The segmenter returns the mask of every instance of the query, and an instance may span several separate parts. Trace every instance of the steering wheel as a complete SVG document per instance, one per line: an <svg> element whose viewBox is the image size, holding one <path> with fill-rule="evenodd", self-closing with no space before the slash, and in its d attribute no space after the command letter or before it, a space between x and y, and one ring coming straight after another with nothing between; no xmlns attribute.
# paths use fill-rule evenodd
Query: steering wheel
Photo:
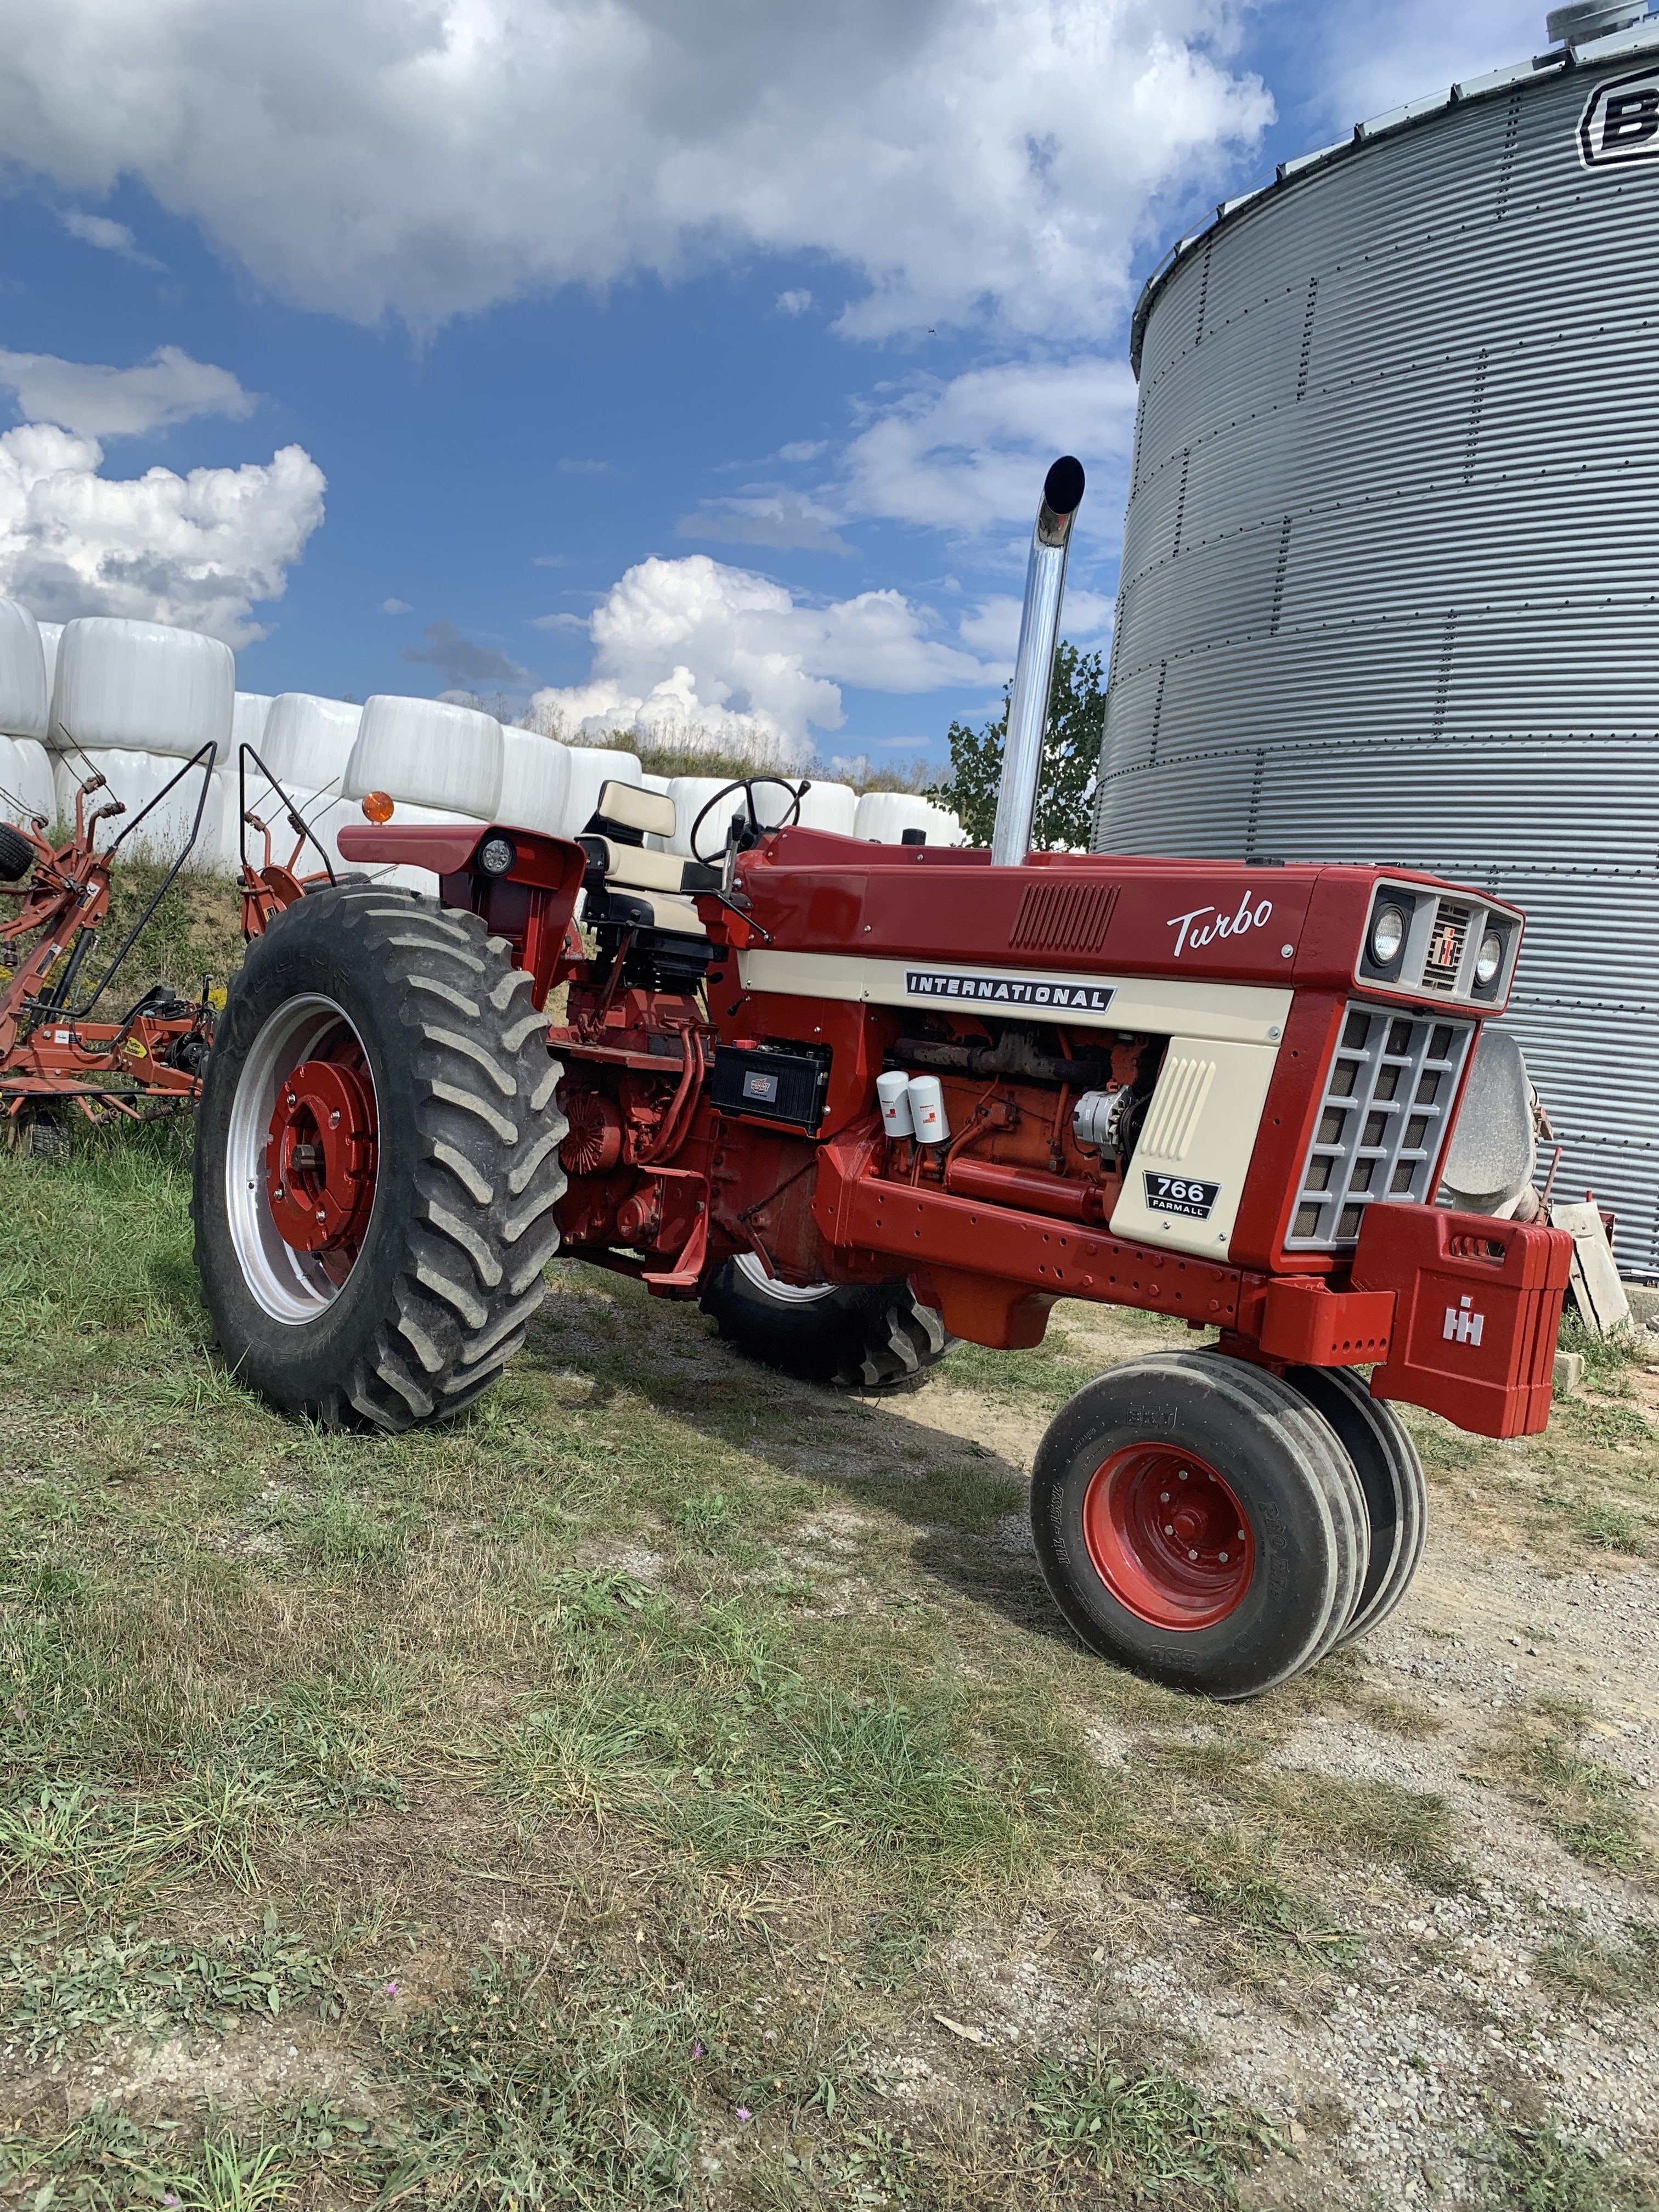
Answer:
<svg viewBox="0 0 1659 2212"><path fill-rule="evenodd" d="M757 835L767 830L792 826L798 822L802 797L811 786L804 779L798 786L780 776L763 775L750 778L735 780L719 789L699 811L693 824L688 842L693 859L704 865L713 865L720 854L704 855L699 848L698 833L710 813L732 794L741 791L744 797L749 830ZM775 784L790 794L792 803L782 822L762 825L759 822L754 798L755 787L763 784Z"/></svg>

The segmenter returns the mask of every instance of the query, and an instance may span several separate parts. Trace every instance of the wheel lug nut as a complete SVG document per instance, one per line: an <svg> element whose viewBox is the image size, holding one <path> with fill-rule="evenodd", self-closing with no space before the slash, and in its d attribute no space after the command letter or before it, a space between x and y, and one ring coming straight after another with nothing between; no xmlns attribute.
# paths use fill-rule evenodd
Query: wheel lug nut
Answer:
<svg viewBox="0 0 1659 2212"><path fill-rule="evenodd" d="M1170 1501L1170 1494L1167 1491L1160 1493L1160 1503L1167 1504Z"/></svg>
<svg viewBox="0 0 1659 2212"><path fill-rule="evenodd" d="M1172 1536L1174 1533L1173 1524L1164 1524L1164 1532L1167 1536Z"/></svg>
<svg viewBox="0 0 1659 2212"><path fill-rule="evenodd" d="M1219 1562L1223 1564L1228 1564L1230 1556L1227 1551L1224 1550L1218 1553Z"/></svg>
<svg viewBox="0 0 1659 2212"><path fill-rule="evenodd" d="M1242 1542L1245 1540L1246 1532L1241 1528L1236 1532L1237 1540Z"/></svg>
<svg viewBox="0 0 1659 2212"><path fill-rule="evenodd" d="M1194 1549L1189 1549L1188 1555L1190 1561L1195 1562L1199 1556L1198 1552Z"/></svg>
<svg viewBox="0 0 1659 2212"><path fill-rule="evenodd" d="M1188 1480L1188 1474L1186 1470L1182 1470L1179 1473L1178 1480L1183 1483Z"/></svg>

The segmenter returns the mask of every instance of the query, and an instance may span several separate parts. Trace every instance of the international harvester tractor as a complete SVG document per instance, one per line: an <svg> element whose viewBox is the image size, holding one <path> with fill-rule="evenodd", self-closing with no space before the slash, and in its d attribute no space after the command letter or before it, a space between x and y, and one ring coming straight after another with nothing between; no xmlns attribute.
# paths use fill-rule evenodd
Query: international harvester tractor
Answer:
<svg viewBox="0 0 1659 2212"><path fill-rule="evenodd" d="M219 1022L199 1110L194 1212L204 1293L230 1366L278 1406L322 1423L397 1430L464 1411L525 1341L556 1251L639 1279L654 1297L697 1301L738 1346L799 1377L884 1390L919 1376L958 1339L1011 1350L1037 1345L1057 1297L1121 1305L1182 1321L1200 1340L1133 1357L1084 1388L1052 1423L1036 1456L1030 1510L1042 1571L1073 1629L1105 1656L1168 1682L1230 1698L1260 1692L1382 1620L1411 1582L1425 1534L1423 1471L1395 1404L1410 1402L1492 1438L1544 1429L1571 1242L1549 1228L1437 1206L1443 1163L1483 1024L1505 1009L1523 917L1491 896L1402 869L1029 851L1066 557L1084 472L1069 459L1049 471L1036 526L993 848L872 844L796 825L797 791L752 777L704 807L681 860L669 799L612 781L579 839L499 825L398 825L375 793L338 843L349 864L430 870L435 896L344 878L295 896L252 944Z"/></svg>

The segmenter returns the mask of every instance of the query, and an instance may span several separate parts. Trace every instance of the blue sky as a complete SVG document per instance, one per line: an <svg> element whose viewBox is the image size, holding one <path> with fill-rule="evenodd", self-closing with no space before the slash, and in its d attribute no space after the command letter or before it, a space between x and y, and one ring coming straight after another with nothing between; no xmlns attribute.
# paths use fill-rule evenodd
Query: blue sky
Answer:
<svg viewBox="0 0 1659 2212"><path fill-rule="evenodd" d="M1127 311L1147 268L1206 205L1393 103L1543 46L1542 6L1231 6L1223 0L821 0L810 15L758 0L290 0L277 11L189 0L18 0L0 108L0 586L48 617L102 611L198 623L235 642L243 689L504 693L574 733L584 720L775 735L799 757L939 755L947 722L994 708L1011 651L1030 514L1048 458L1076 449L1091 477L1072 574L1070 634L1107 643L1134 393L1125 362Z"/></svg>

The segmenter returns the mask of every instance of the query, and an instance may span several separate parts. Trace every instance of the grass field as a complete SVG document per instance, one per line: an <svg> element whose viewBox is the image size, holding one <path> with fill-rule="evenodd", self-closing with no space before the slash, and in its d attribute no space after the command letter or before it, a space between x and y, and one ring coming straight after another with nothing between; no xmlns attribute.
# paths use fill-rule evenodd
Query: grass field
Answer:
<svg viewBox="0 0 1659 2212"><path fill-rule="evenodd" d="M1474 2202L1552 2212L1656 2205L1647 2106L1599 2102L1568 2045L1609 2081L1650 2037L1659 1972L1646 1791L1552 1590L1650 1591L1659 1528L1652 1376L1616 1358L1524 1454L1418 1424L1458 1561L1523 1559L1541 1666L1492 1699L1458 1674L1484 1631L1429 1604L1382 1658L1351 1651L1251 1706L1204 1708L1109 1670L1071 1642L1045 1596L1023 1527L1023 1469L1051 1411L1094 1372L1171 1333L1165 1322L1066 1306L1037 1352L957 1352L919 1393L884 1404L784 1383L724 1347L696 1310L562 1262L526 1353L467 1419L395 1439L320 1434L275 1416L222 1373L197 1299L187 1224L187 1132L82 1139L64 1164L0 1156L0 2201L47 2205L1009 2208ZM1343 2094L1315 2092L1297 2054L1341 2025L1410 2010L1447 2037L1444 2096L1394 2153L1376 2114L1423 2086L1355 2034ZM168 939L195 959L215 924L197 898ZM1482 1990L1495 1990L1521 1960L1516 2018Z"/></svg>

